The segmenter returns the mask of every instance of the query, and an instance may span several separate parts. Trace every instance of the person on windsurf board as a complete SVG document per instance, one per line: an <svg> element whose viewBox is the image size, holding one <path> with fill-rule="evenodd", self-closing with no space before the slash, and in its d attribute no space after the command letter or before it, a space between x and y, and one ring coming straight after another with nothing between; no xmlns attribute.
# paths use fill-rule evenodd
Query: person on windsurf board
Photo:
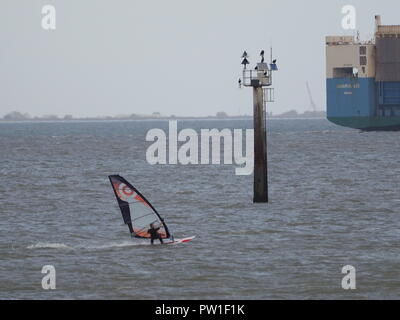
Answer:
<svg viewBox="0 0 400 320"><path fill-rule="evenodd" d="M156 228L154 225L154 223L152 223L151 222L150 227L147 232L150 234L151 238L151 242L152 246L154 244L154 240L159 240L161 244L163 244L163 240L161 236L158 232L160 229L160 227Z"/></svg>
<svg viewBox="0 0 400 320"><path fill-rule="evenodd" d="M128 227L132 237L140 239L149 239L152 245L154 244L154 240L159 240L161 244L184 243L189 242L194 239L194 237L183 239L174 239L173 235L170 232L164 220L152 205L137 189L121 176L117 175L111 175L109 178L120 209L121 211L124 222Z"/></svg>

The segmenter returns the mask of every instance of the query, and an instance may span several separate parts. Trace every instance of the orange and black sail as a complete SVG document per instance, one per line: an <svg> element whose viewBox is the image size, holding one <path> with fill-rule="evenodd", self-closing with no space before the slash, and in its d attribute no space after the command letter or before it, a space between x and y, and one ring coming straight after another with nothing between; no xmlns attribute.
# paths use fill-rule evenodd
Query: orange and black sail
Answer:
<svg viewBox="0 0 400 320"><path fill-rule="evenodd" d="M163 239L171 238L168 228L163 220L156 210L146 198L134 187L126 180L122 177L118 175L111 175L109 178L119 205L125 225L127 223L132 236L136 238L150 238L151 236L147 232L150 227L150 224L160 228L159 233Z"/></svg>

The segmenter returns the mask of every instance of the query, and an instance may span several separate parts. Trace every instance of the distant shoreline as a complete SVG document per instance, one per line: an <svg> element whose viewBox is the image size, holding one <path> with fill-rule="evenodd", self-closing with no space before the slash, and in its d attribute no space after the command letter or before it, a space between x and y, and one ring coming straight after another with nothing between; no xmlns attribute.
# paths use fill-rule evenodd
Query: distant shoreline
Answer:
<svg viewBox="0 0 400 320"><path fill-rule="evenodd" d="M215 121L238 121L245 120L252 121L254 117L242 117L220 118L211 118L190 117L186 118L154 118L132 119L82 119L74 119L70 120L60 119L45 119L35 120L31 119L21 120L6 120L0 119L0 123L65 123L104 122L129 122L152 121ZM267 117L267 121L282 120L326 120L326 117Z"/></svg>
<svg viewBox="0 0 400 320"><path fill-rule="evenodd" d="M203 117L175 116L119 116L112 117L110 116L102 117L79 117L81 118L71 116L59 117L55 116L31 117L27 114L23 115L17 111L0 118L1 123L10 122L79 122L102 121L170 121L177 120L175 121L184 120L227 120L225 121L234 120L252 120L253 116L246 115L240 116L207 116ZM326 112L307 112L300 114L295 111L291 111L278 115L267 115L267 120L284 119L288 120L293 119L326 119Z"/></svg>

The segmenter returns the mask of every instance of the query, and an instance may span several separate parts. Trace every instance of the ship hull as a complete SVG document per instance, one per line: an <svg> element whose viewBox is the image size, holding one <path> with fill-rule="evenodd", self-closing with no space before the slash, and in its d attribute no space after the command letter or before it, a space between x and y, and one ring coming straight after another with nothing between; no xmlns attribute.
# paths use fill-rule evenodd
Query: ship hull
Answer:
<svg viewBox="0 0 400 320"><path fill-rule="evenodd" d="M400 131L400 116L398 117L328 117L328 120L333 123L341 126L366 131Z"/></svg>
<svg viewBox="0 0 400 320"><path fill-rule="evenodd" d="M368 131L400 131L400 82L376 82L374 78L340 78L338 79L327 79L327 114L328 120L335 124L346 127Z"/></svg>

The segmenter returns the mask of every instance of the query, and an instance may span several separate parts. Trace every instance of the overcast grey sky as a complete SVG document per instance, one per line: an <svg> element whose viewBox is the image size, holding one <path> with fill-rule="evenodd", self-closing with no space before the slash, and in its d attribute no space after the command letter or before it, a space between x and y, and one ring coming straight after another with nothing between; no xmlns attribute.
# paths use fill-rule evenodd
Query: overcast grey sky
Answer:
<svg viewBox="0 0 400 320"><path fill-rule="evenodd" d="M237 81L241 74L241 54L246 49L253 64L259 60L259 51L273 46L280 70L275 76L274 82L276 102L268 106L270 112L279 113L292 109L303 111L310 109L305 83L309 81L315 102L320 110L325 110L325 35L353 34L341 28L341 8L350 3L357 8L357 26L363 38L370 38L374 30L374 14L382 14L383 24L400 24L400 2L396 0L323 1L319 0L291 1L253 0L247 1L225 0L155 0L151 1L119 0L0 0L0 116L14 110L29 113L34 116L47 114L87 116L161 112L166 115L214 115L218 110L233 114L252 114L252 93L250 88L238 90ZM42 5L53 4L57 11L57 30L47 31L41 28Z"/></svg>

